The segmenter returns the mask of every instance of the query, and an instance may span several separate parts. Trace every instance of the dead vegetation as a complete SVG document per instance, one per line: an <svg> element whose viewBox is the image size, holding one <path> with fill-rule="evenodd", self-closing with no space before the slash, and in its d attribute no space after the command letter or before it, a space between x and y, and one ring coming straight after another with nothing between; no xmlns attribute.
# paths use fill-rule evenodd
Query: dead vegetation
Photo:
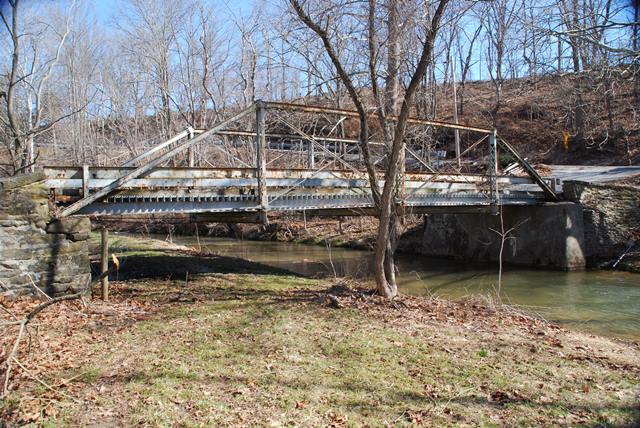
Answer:
<svg viewBox="0 0 640 428"><path fill-rule="evenodd" d="M21 343L9 395L0 405L1 418L8 425L31 423L60 426L97 425L216 425L235 426L274 425L316 426L433 425L554 425L633 426L640 418L637 407L640 379L640 349L638 344L571 332L531 315L484 298L472 298L459 302L405 295L391 302L354 283L306 279L277 272L257 274L221 273L212 262L210 272L195 276L130 280L112 283L112 301L63 302L42 311ZM26 300L2 301L3 320L28 313L38 302ZM15 327L4 325L1 340L3 360L15 337ZM191 254L174 252L175 258L161 259L179 268ZM150 257L171 257L148 248ZM241 273L239 264L248 262L229 262ZM138 242L135 253L145 252Z"/></svg>
<svg viewBox="0 0 640 428"><path fill-rule="evenodd" d="M531 161L548 164L623 165L637 164L640 154L640 125L638 121L633 90L633 80L620 80L616 86L615 101L611 106L614 123L612 130L608 120L608 116L602 101L598 75L584 75L591 84L584 91L584 99L588 120L584 144L570 139L569 150L563 148L563 131L571 129L571 107L568 103L569 96L558 96L571 93L574 76L546 76L535 78L508 79L504 82L502 107L497 119L496 127L501 135ZM468 82L465 89L468 104L459 119L463 123L489 126L491 122L490 110L493 102L492 82ZM452 107L447 103L442 103L440 113L442 120L453 120ZM442 97L448 96L452 90L445 85L440 88Z"/></svg>

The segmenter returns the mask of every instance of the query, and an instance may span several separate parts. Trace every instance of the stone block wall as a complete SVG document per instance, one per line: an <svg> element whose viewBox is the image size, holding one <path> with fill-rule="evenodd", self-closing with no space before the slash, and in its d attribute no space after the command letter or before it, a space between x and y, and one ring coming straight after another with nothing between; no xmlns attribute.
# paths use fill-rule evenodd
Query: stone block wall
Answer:
<svg viewBox="0 0 640 428"><path fill-rule="evenodd" d="M42 184L43 175L31 174L17 177L0 179L0 293L6 296L13 296L36 293L31 281L51 296L82 290L88 286L91 277L89 259L88 240L91 226L88 218L75 217L56 220L50 216L47 191Z"/></svg>
<svg viewBox="0 0 640 428"><path fill-rule="evenodd" d="M631 186L611 184L597 184L574 181L567 181L563 183L564 197L579 204L583 207L583 220L585 232L585 250L588 264L594 266L620 257L632 241L640 240L640 188L636 186Z"/></svg>

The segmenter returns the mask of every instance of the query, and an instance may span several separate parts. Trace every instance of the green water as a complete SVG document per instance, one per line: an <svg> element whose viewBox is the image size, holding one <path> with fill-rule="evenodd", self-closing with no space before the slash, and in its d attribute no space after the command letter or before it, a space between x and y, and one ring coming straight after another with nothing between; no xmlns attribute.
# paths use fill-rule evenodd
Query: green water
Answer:
<svg viewBox="0 0 640 428"><path fill-rule="evenodd" d="M520 306L538 313L547 319L574 329L604 335L640 340L640 274L611 271L561 272L506 267L502 279L501 295L504 302ZM371 262L372 252L308 245L274 242L247 241L221 238L200 238L201 247L219 254L241 258L287 269L301 274L313 276L324 275L349 276L361 278L370 278L372 274ZM455 261L407 254L398 254L397 259L399 270L399 288L403 293L417 295L431 295L454 299L473 294L487 294L493 292L497 286L497 266L469 264ZM196 238L178 237L173 240L180 244L197 247Z"/></svg>

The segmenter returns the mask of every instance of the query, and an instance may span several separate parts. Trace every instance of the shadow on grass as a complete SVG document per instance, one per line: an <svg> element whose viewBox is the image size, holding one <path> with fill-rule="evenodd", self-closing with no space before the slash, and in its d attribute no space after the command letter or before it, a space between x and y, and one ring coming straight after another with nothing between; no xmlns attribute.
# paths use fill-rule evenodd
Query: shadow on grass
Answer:
<svg viewBox="0 0 640 428"><path fill-rule="evenodd" d="M128 255L126 253L119 257L120 268L116 274L111 275L110 279L124 280L148 278L153 279L185 279L186 275L213 274L244 274L292 276L301 277L301 275L287 270L237 258L223 256L198 254L194 255L185 253L171 254L164 252L155 252L153 253L136 253ZM100 263L95 261L92 265L92 271L97 275Z"/></svg>
<svg viewBox="0 0 640 428"><path fill-rule="evenodd" d="M205 253L153 249L127 252L123 248L118 254L120 269L109 277L111 281L118 281L111 285L111 294L116 298L151 300L160 305L178 303L191 304L197 302L224 301L242 301L246 304L269 305L307 301L317 297L317 293L311 290L293 290L298 285L298 279L308 278L300 274L288 270L238 258ZM100 263L95 261L92 265L94 276L98 276ZM226 278L216 275L249 275L245 277Z"/></svg>
<svg viewBox="0 0 640 428"><path fill-rule="evenodd" d="M307 288L293 290L275 289L266 284L262 287L257 284L250 287L243 284L237 284L229 285L194 282L187 284L173 284L167 285L132 282L118 285L113 294L122 298L145 299L154 300L158 305L182 303L189 305L197 303L218 302L234 302L245 307L250 305L257 308L262 307L266 308L281 305L291 305L304 302L309 302L317 299L322 290L305 289ZM162 318L181 318L181 314L172 312L162 314Z"/></svg>
<svg viewBox="0 0 640 428"><path fill-rule="evenodd" d="M319 383L324 383L328 391L335 390L346 394L342 403L332 403L345 411L374 415L379 414L388 417L390 412L399 414L396 421L403 417L402 409L427 409L431 412L437 408L451 419L461 421L466 418L456 414L456 409L450 409L454 405L487 409L489 414L507 408L512 412L517 408L528 408L532 413L549 412L582 416L583 420L578 422L579 426L590 427L637 427L640 420L640 410L639 406L615 405L584 405L563 401L538 402L528 398L507 399L495 401L483 395L465 395L443 396L434 399L416 391L404 390L400 388L382 393L385 388L380 388L374 383L366 384L347 380L327 381L326 378L311 381L293 380L276 377L266 384L261 385L263 395L268 394L271 387L283 388L294 393L289 399L294 401L299 397L312 396ZM174 381L184 388L185 384L192 383L196 391L201 383L219 383L222 389L232 389L256 382L253 376L221 374L211 375L204 377L202 373L191 372L179 372L171 369L163 370L156 369L152 371L138 369L131 372L102 377L100 381L113 385L119 385L124 388L133 383L148 385L162 384L166 385L168 381ZM599 419L596 412L612 412L634 415L626 424L615 424Z"/></svg>

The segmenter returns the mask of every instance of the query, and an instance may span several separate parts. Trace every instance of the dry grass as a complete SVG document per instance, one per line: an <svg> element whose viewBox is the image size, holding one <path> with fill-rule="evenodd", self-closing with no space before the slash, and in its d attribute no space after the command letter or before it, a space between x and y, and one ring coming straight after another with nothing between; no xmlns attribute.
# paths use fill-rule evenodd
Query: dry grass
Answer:
<svg viewBox="0 0 640 428"><path fill-rule="evenodd" d="M11 424L34 422L50 426L107 426L152 425L175 426L371 426L442 425L493 426L542 425L632 426L640 420L637 406L640 376L640 349L636 344L569 332L539 320L473 300L457 303L408 296L390 304L365 291L342 285L329 288L327 282L277 274L207 273L188 280L144 279L114 283L113 303L90 302L85 309L79 302L57 306L43 314L38 332L32 331L31 349L20 350L25 366L61 393L54 393L20 372L9 399L0 404L3 420ZM13 312L23 311L33 302L3 302Z"/></svg>

